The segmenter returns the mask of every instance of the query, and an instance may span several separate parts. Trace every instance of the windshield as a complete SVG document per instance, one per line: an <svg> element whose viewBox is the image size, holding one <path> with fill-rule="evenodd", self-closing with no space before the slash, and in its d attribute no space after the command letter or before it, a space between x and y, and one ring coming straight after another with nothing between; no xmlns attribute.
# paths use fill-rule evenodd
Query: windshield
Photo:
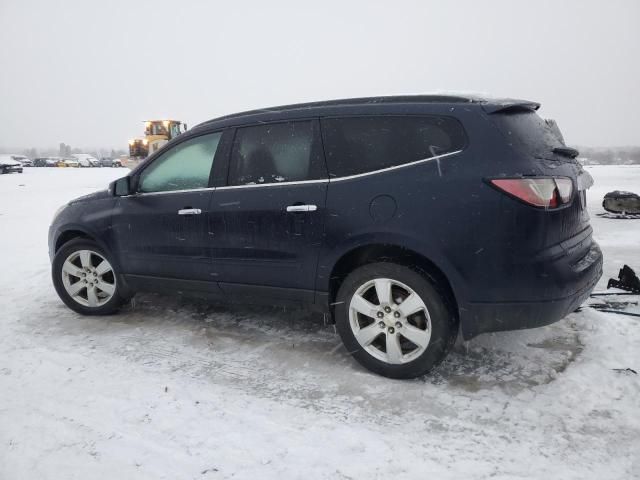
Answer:
<svg viewBox="0 0 640 480"><path fill-rule="evenodd" d="M537 156L546 156L553 155L553 149L557 147L565 147L555 123L551 126L542 118L537 113L530 111L508 112L491 115L494 121L505 136L521 146L527 151Z"/></svg>
<svg viewBox="0 0 640 480"><path fill-rule="evenodd" d="M180 134L180 124L178 123L172 123L170 126L170 138L174 138Z"/></svg>
<svg viewBox="0 0 640 480"><path fill-rule="evenodd" d="M145 130L146 135L168 135L166 127L161 123L163 122L152 122L147 126L146 131Z"/></svg>

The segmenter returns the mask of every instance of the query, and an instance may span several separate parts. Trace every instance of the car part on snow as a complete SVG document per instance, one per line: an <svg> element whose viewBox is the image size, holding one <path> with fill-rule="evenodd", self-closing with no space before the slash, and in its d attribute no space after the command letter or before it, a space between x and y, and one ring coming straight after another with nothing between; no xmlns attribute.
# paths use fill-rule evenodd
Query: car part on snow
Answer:
<svg viewBox="0 0 640 480"><path fill-rule="evenodd" d="M616 214L608 212L605 212L596 214L598 216L602 218L615 219L640 219L640 214L635 215L625 214Z"/></svg>
<svg viewBox="0 0 640 480"><path fill-rule="evenodd" d="M611 296L619 296L632 295L636 295L635 293L631 292L595 292L590 295L590 297Z"/></svg>
<svg viewBox="0 0 640 480"><path fill-rule="evenodd" d="M603 308L599 308L598 306L590 306L590 308L600 311L600 312L618 314L628 316L636 317L640 318L640 314L636 313L628 312L624 311L607 309Z"/></svg>
<svg viewBox="0 0 640 480"><path fill-rule="evenodd" d="M638 306L638 294L631 292L625 292L621 294L632 298L627 298L619 299L618 295L622 293L615 292L610 294L610 297L603 294L597 296L593 295L590 297L594 299L594 303L589 303L588 306L597 309L610 309L622 311L630 307Z"/></svg>
<svg viewBox="0 0 640 480"><path fill-rule="evenodd" d="M631 192L617 191L610 192L605 195L603 202L603 208L609 212L616 214L629 215L640 215L640 196Z"/></svg>
<svg viewBox="0 0 640 480"><path fill-rule="evenodd" d="M590 303L586 305L591 308L601 310L605 309L608 310L614 310L622 312L626 310L629 307L638 307L638 299L630 300L620 300L613 298L598 298L596 303ZM637 298L637 294L628 292L624 295L632 295Z"/></svg>
<svg viewBox="0 0 640 480"><path fill-rule="evenodd" d="M610 296L637 296L640 292L640 280L629 266L625 265L619 272L618 279L610 279L606 288L618 288L626 291L623 292L595 292L590 295L591 298L601 297L600 303L595 303L584 305L590 308L597 310L601 312L625 315L635 317L640 317L640 313L632 313L625 310L630 306L638 306L638 300L614 300L604 298Z"/></svg>
<svg viewBox="0 0 640 480"><path fill-rule="evenodd" d="M619 271L618 280L614 279L611 279L608 281L607 288L618 288L629 292L640 293L640 280L632 269L628 266L624 265L622 269Z"/></svg>
<svg viewBox="0 0 640 480"><path fill-rule="evenodd" d="M623 301L603 300L602 303L589 304L585 306L601 312L610 313L629 316L634 317L640 317L640 314L626 311L627 307L637 307L639 301ZM638 294L632 293L625 293L628 295L632 295L636 296ZM577 310L578 312L581 308Z"/></svg>
<svg viewBox="0 0 640 480"><path fill-rule="evenodd" d="M615 368L611 370L618 372L619 373L629 373L636 374L637 376L637 371L631 368L627 367L628 368Z"/></svg>

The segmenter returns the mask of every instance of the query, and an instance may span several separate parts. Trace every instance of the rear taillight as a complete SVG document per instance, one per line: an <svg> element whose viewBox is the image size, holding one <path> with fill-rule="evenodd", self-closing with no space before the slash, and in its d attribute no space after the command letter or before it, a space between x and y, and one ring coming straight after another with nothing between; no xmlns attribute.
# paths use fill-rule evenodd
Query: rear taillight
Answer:
<svg viewBox="0 0 640 480"><path fill-rule="evenodd" d="M563 177L548 178L515 178L509 179L503 178L490 180L491 184L500 190L530 205L545 208L556 208L564 205L570 202L572 196L573 186L571 179Z"/></svg>

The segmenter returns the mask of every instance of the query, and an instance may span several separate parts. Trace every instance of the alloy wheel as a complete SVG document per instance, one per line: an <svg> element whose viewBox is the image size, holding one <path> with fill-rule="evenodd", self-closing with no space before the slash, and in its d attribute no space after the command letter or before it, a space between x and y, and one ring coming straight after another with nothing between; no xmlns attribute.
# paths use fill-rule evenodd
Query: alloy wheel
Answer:
<svg viewBox="0 0 640 480"><path fill-rule="evenodd" d="M431 336L431 320L426 305L416 291L401 282L387 278L375 278L361 285L352 296L349 307L349 321L351 329L358 343L372 356L386 363L393 364L402 364L410 362L420 356L428 347Z"/></svg>
<svg viewBox="0 0 640 480"><path fill-rule="evenodd" d="M100 307L107 303L113 296L116 290L116 276L112 266L101 254L91 250L79 250L69 254L62 267L62 280L65 290L74 301L86 307Z"/></svg>

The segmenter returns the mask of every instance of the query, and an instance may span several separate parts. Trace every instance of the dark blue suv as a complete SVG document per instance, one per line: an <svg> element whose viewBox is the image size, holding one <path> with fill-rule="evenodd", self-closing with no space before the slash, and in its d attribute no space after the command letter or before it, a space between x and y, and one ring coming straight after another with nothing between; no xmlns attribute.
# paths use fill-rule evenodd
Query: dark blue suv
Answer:
<svg viewBox="0 0 640 480"><path fill-rule="evenodd" d="M49 245L55 289L68 307L83 314L110 314L137 292L148 291L204 295L213 299L255 303L308 305L331 316L349 352L366 367L388 377L405 378L421 375L442 360L454 342L459 329L466 340L481 333L542 326L558 320L581 305L601 275L602 256L589 224L585 193L592 180L575 159L578 152L566 146L555 123L537 116L538 103L453 96L405 96L340 100L285 106L227 116L203 123L174 139L107 190L73 200L59 211L49 231Z"/></svg>

